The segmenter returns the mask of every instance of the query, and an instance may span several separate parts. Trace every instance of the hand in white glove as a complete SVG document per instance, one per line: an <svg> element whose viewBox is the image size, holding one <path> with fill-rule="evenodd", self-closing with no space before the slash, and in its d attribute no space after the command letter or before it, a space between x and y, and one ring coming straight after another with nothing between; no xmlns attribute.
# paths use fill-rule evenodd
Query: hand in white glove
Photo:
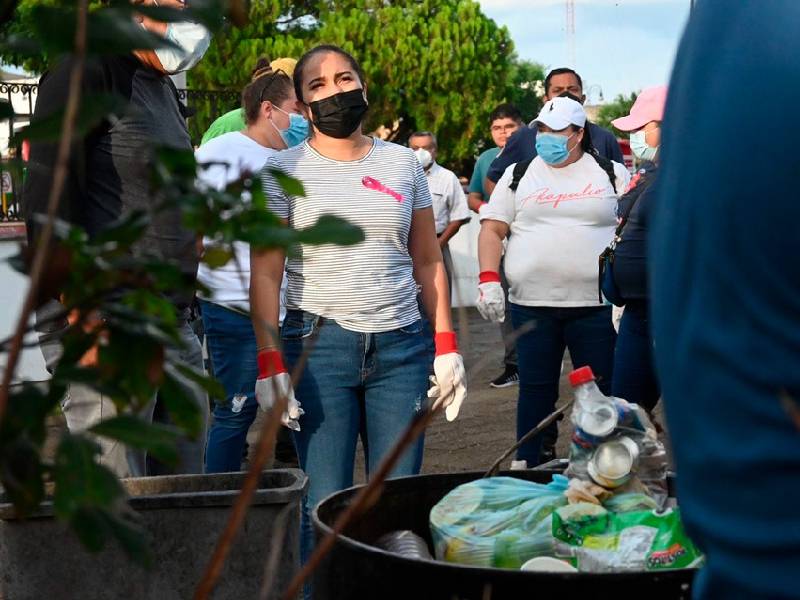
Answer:
<svg viewBox="0 0 800 600"><path fill-rule="evenodd" d="M487 271L480 274L479 292L479 296L476 301L476 305L482 317L493 322L497 322L502 323L505 318L505 295L501 286L499 274Z"/></svg>
<svg viewBox="0 0 800 600"><path fill-rule="evenodd" d="M440 332L435 335L436 353L434 361L434 375L431 379L432 386L428 392L428 398L434 398L434 408L443 402L447 420L452 421L458 416L460 408L467 396L465 369L462 356L458 353L454 332Z"/></svg>
<svg viewBox="0 0 800 600"><path fill-rule="evenodd" d="M300 431L299 419L304 413L300 403L296 400L290 378L283 363L280 353L275 350L262 350L258 355L259 374L255 389L257 402L263 411L269 412L275 404L277 397L282 396L286 397L288 405L281 418L283 425L295 431Z"/></svg>

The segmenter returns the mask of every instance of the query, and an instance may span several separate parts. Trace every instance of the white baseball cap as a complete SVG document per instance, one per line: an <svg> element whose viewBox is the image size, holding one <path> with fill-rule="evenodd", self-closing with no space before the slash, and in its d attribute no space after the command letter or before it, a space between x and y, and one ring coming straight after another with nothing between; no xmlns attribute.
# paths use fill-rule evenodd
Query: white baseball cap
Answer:
<svg viewBox="0 0 800 600"><path fill-rule="evenodd" d="M586 115L583 107L580 103L565 97L556 97L546 102L534 122L543 124L555 131L559 131L571 125L575 125L579 127L584 127L586 122Z"/></svg>

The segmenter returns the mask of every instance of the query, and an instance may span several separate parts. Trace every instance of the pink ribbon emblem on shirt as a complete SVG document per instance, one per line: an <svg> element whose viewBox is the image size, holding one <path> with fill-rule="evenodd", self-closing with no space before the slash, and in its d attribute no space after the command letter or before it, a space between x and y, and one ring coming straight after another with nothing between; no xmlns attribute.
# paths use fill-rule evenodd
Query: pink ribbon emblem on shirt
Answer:
<svg viewBox="0 0 800 600"><path fill-rule="evenodd" d="M379 181L369 176L362 177L362 185L367 188L390 195L399 202L403 202L403 195L386 186Z"/></svg>

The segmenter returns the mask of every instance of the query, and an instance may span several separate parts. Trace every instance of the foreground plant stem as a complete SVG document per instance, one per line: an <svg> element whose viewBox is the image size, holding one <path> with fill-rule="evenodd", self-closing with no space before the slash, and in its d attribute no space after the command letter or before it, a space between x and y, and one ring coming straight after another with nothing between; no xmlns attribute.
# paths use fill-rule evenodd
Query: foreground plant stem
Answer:
<svg viewBox="0 0 800 600"><path fill-rule="evenodd" d="M540 433L560 416L566 412L572 405L573 401L568 402L543 419L541 422L523 436L513 445L502 454L484 474L483 478L492 477L498 472L503 461L507 459L510 455L535 436Z"/></svg>
<svg viewBox="0 0 800 600"><path fill-rule="evenodd" d="M74 59L70 72L68 96L64 115L53 177L53 183L49 196L45 226L38 240L30 274L30 284L10 346L7 362L0 388L0 422L2 421L7 405L11 383L22 349L26 329L32 313L36 307L36 302L49 253L55 218L68 169L69 156L80 100L86 49L88 0L78 0L75 36Z"/></svg>
<svg viewBox="0 0 800 600"><path fill-rule="evenodd" d="M446 398L439 398L430 409L417 414L392 448L366 486L362 488L346 511L339 517L332 531L317 547L300 572L293 578L284 596L285 600L294 600L305 582L310 577L333 546L336 538L349 524L380 497L384 482L403 453L425 430L435 416L444 409ZM233 507L230 518L194 596L194 600L207 600L217 581L236 534L244 519L257 485L261 470L274 446L281 415L287 404L286 397L281 397L275 402L280 404L280 410L276 407L270 412L261 432L255 460L250 466L243 488ZM295 387L316 340L317 331L292 373L292 383ZM490 362L490 357L486 355L472 366L467 373L467 381ZM531 322L515 331L509 339L514 340L535 328L535 324ZM468 329L465 325L463 332L468 337ZM268 564L274 557L267 557Z"/></svg>
<svg viewBox="0 0 800 600"><path fill-rule="evenodd" d="M254 458L250 464L241 490L234 504L228 521L194 595L194 600L207 600L215 586L237 534L250 507L253 495L258 487L262 471L269 457L273 454L279 428L282 426L281 417L288 407L288 400L285 395L276 393L278 388L274 388L276 403L268 413L261 430ZM314 336L293 370L291 379L294 388L304 367L308 356L312 350L316 340Z"/></svg>
<svg viewBox="0 0 800 600"><path fill-rule="evenodd" d="M331 531L317 546L302 569L291 581L283 597L284 600L294 600L301 590L304 583L318 567L321 562L334 546L336 539L354 519L362 514L379 499L386 479L403 454L425 430L435 415L443 409L443 403L439 402L432 408L421 412L417 414L388 454L381 463L376 473L365 486L361 488L347 508L338 518Z"/></svg>

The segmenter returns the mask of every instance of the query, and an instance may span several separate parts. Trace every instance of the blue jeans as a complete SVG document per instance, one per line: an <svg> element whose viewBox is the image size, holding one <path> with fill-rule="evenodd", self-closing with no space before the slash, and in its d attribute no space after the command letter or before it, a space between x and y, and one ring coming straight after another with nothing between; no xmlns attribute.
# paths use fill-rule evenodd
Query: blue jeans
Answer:
<svg viewBox="0 0 800 600"><path fill-rule="evenodd" d="M401 329L379 333L360 333L344 329L335 322L304 311L288 310L280 335L287 364L291 371L304 352L308 352L306 365L294 391L305 412L300 421L301 430L294 433L300 464L309 477L308 495L303 502L301 548L303 560L307 559L314 544L313 527L309 517L311 509L328 495L353 485L355 453L359 433L364 440L367 475L373 472L415 415L422 409L427 398L429 363L421 320ZM421 436L397 463L392 476L416 475L421 467L424 441Z"/></svg>
<svg viewBox="0 0 800 600"><path fill-rule="evenodd" d="M510 303L511 316L515 331L523 327L533 327L517 339L517 348L520 380L517 413L517 439L519 439L553 411L559 395L560 370L565 348L568 348L575 368L588 365L594 372L599 388L607 395L610 391L612 375L615 339L616 335L612 323L610 306L567 308L543 307L530 307ZM519 448L516 458L528 461L529 466L538 464L542 438L542 433Z"/></svg>
<svg viewBox="0 0 800 600"><path fill-rule="evenodd" d="M240 471L247 433L256 416L258 406L255 396L255 383L258 375L256 342L250 318L243 314L214 303L200 300L208 351L214 375L225 389L225 402L216 404L213 412L214 420L208 435L206 454L206 473L214 473ZM247 396L243 404L232 402L235 396Z"/></svg>
<svg viewBox="0 0 800 600"><path fill-rule="evenodd" d="M660 388L656 375L653 360L653 344L649 329L649 323L646 306L635 304L626 306L621 320L615 349L612 388L612 395L637 404L650 411L654 408L660 398Z"/></svg>

